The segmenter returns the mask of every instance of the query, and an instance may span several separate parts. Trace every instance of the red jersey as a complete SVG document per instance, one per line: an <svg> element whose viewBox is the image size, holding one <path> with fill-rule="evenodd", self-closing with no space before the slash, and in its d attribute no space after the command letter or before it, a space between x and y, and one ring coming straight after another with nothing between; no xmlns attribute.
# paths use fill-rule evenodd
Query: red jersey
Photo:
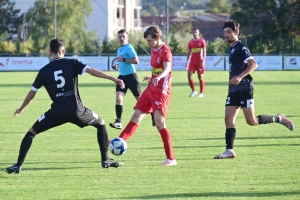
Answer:
<svg viewBox="0 0 300 200"><path fill-rule="evenodd" d="M203 61L204 53L202 50L202 48L206 47L206 43L204 39L203 38L200 38L196 39L191 39L188 44L188 48L191 52L191 56L190 59L194 61Z"/></svg>
<svg viewBox="0 0 300 200"><path fill-rule="evenodd" d="M164 67L163 63L166 62L171 62L172 64L172 54L170 49L164 44L157 50L153 49L151 51L151 57L150 61L152 68L152 78L154 78L163 71ZM154 86L150 81L148 87L151 91L160 92L166 94L170 94L171 92L171 85L172 71L170 71L168 75L160 79L157 86L155 88Z"/></svg>

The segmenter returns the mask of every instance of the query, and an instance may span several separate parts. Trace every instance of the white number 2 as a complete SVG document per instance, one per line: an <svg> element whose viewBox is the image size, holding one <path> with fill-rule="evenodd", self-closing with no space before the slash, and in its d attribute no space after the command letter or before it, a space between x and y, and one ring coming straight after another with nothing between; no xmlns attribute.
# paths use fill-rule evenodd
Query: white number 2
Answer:
<svg viewBox="0 0 300 200"><path fill-rule="evenodd" d="M227 101L226 104L230 104L230 97L227 97Z"/></svg>
<svg viewBox="0 0 300 200"><path fill-rule="evenodd" d="M56 81L60 80L62 82L59 84L57 84L57 88L62 88L65 84L65 80L63 76L60 76L58 75L62 73L62 70L57 70L59 71L54 71L54 77Z"/></svg>

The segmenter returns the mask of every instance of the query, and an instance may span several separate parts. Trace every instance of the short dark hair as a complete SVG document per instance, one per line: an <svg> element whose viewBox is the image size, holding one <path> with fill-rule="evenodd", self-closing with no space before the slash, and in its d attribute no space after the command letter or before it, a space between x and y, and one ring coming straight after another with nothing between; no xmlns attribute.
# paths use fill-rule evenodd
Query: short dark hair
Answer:
<svg viewBox="0 0 300 200"><path fill-rule="evenodd" d="M50 51L54 54L61 54L61 52L64 47L64 41L60 39L52 39L50 42Z"/></svg>
<svg viewBox="0 0 300 200"><path fill-rule="evenodd" d="M191 30L193 31L198 30L199 32L201 31L197 28L195 27Z"/></svg>
<svg viewBox="0 0 300 200"><path fill-rule="evenodd" d="M125 29L122 29L118 31L118 34L123 33L127 33Z"/></svg>
<svg viewBox="0 0 300 200"><path fill-rule="evenodd" d="M229 20L225 22L223 26L223 30L225 28L231 28L234 32L239 30L240 26L240 25L237 21L233 20Z"/></svg>
<svg viewBox="0 0 300 200"><path fill-rule="evenodd" d="M157 39L158 37L162 37L163 34L161 30L158 26L154 25L149 27L148 27L144 33L144 38L147 38L149 34L150 35L151 35L152 38Z"/></svg>

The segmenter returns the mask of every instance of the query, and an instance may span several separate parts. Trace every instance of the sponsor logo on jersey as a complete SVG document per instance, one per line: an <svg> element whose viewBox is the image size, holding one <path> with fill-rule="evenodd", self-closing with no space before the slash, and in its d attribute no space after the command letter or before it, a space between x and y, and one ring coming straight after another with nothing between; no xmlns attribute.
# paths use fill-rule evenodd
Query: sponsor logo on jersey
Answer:
<svg viewBox="0 0 300 200"><path fill-rule="evenodd" d="M59 97L64 96L65 97L70 96L75 94L74 90L70 90L72 91L65 91L58 93L56 93L56 97Z"/></svg>
<svg viewBox="0 0 300 200"><path fill-rule="evenodd" d="M161 68L152 68L152 74L156 76L161 73L163 69Z"/></svg>
<svg viewBox="0 0 300 200"><path fill-rule="evenodd" d="M191 51L193 53L197 53L201 52L201 48L192 48Z"/></svg>

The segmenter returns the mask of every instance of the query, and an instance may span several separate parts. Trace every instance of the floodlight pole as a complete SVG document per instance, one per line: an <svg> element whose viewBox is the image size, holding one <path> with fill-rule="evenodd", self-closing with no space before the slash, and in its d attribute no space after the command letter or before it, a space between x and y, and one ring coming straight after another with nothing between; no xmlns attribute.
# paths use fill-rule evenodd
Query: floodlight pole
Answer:
<svg viewBox="0 0 300 200"><path fill-rule="evenodd" d="M166 17L167 15L166 24L166 44L168 47L168 42L169 28L169 0L167 0L167 8Z"/></svg>
<svg viewBox="0 0 300 200"><path fill-rule="evenodd" d="M54 0L54 38L58 37L57 36L56 23L56 19L57 21L56 16L56 6L57 8L56 4L56 0Z"/></svg>

